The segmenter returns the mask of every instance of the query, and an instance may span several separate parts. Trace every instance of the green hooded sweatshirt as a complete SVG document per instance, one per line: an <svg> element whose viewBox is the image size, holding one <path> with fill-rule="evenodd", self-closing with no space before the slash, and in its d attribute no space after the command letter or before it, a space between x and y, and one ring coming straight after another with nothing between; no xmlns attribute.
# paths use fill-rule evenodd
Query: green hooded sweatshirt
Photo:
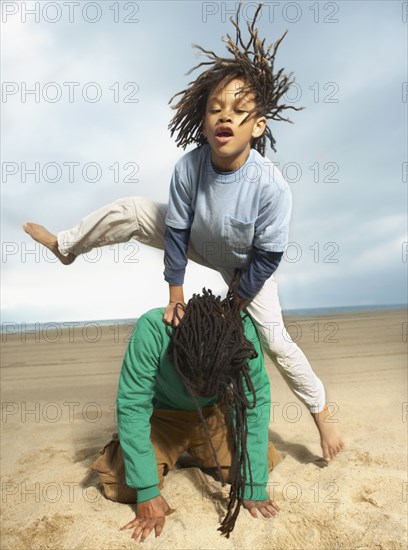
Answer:
<svg viewBox="0 0 408 550"><path fill-rule="evenodd" d="M160 495L156 461L153 446L150 439L150 418L154 408L192 411L196 409L194 401L175 368L167 356L167 350L170 340L168 329L162 320L165 308L158 308L149 311L139 318L132 334L124 359L120 376L117 398L118 429L124 458L127 485L136 489L139 503ZM246 336L253 344L259 356L248 361L250 369L249 373L256 393L256 408L247 410L248 433L247 442L252 478L251 485L249 471L243 498L249 500L267 500L268 462L267 457L269 420L271 403L269 381L264 366L263 355L254 323L249 316L243 314L242 318ZM211 398L198 398L199 407L213 406L220 400L215 396ZM253 397L244 383L245 392L250 403L253 403Z"/></svg>

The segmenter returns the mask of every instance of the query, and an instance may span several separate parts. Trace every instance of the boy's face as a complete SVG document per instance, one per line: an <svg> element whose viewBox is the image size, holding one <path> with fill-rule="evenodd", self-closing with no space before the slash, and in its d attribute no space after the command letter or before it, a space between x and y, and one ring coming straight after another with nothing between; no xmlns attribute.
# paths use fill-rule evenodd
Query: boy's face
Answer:
<svg viewBox="0 0 408 550"><path fill-rule="evenodd" d="M212 161L217 168L224 171L238 170L246 161L250 151L252 139L259 137L263 134L266 124L266 117L259 117L255 114L248 115L256 106L253 93L244 93L245 83L242 79L234 79L226 83L221 83L209 94L203 124L203 132L207 139L212 151L211 156Z"/></svg>

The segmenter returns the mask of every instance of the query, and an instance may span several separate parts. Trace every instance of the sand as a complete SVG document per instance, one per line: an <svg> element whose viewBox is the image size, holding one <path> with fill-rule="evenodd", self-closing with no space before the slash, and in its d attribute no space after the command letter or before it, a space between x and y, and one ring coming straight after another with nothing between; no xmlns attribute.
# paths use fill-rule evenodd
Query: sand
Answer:
<svg viewBox="0 0 408 550"><path fill-rule="evenodd" d="M174 469L166 478L163 494L176 512L167 519L162 535L155 540L151 534L144 544L144 548L177 549L350 549L407 549L407 423L406 320L403 310L392 309L325 316L287 318L292 336L297 340L326 386L328 396L345 437L346 450L326 467L322 467L318 434L310 415L290 392L274 366L267 366L271 381L273 404L269 437L286 456L269 478L270 495L280 504L281 513L275 520L254 519L243 509L230 540L223 538L217 530L225 501L220 486L196 468ZM98 482L88 468L116 428L114 403L121 361L131 330L130 325L117 324L111 327L91 325L71 331L54 327L25 334L3 335L2 352L2 451L2 549L124 549L139 546L130 539L131 532L118 529L134 517L132 506L106 501L96 487Z"/></svg>

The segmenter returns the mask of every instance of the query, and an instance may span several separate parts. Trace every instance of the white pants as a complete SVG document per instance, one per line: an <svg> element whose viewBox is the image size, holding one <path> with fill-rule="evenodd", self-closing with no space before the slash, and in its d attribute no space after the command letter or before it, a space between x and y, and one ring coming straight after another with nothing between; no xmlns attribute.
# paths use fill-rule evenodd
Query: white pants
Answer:
<svg viewBox="0 0 408 550"><path fill-rule="evenodd" d="M163 250L167 204L157 203L146 197L126 197L105 206L83 218L75 228L57 233L59 251L64 255L71 253L78 255L89 251L94 248L128 241L133 238L139 242ZM325 405L325 394L323 384L314 372L302 351L291 339L284 326L276 281L272 275L265 283L260 291L247 306L247 310L256 323L261 339L263 349L271 358L296 396L313 412L320 412ZM188 258L196 263L213 269L202 256L190 247L188 251ZM219 271L228 285L233 272Z"/></svg>

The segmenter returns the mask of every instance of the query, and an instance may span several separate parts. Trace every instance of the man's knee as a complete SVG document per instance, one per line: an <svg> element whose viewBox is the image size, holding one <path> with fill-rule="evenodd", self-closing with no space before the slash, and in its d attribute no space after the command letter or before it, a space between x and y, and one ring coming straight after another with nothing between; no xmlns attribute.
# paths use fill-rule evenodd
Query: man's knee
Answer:
<svg viewBox="0 0 408 550"><path fill-rule="evenodd" d="M166 476L168 474L169 470L168 464L167 463L163 463L159 464L158 462L157 466L157 470L159 481L158 487L160 491L163 488L165 475Z"/></svg>
<svg viewBox="0 0 408 550"><path fill-rule="evenodd" d="M269 442L268 447L268 471L270 471L274 469L280 463L283 458L282 456L277 450L271 442Z"/></svg>

